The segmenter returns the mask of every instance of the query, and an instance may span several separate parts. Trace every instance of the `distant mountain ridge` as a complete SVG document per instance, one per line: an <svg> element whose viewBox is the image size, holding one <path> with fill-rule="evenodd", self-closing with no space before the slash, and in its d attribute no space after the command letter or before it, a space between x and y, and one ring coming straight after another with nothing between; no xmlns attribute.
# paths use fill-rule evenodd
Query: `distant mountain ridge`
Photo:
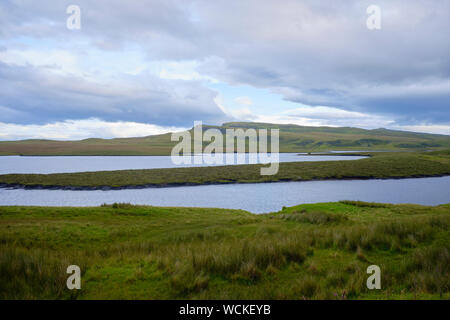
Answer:
<svg viewBox="0 0 450 320"><path fill-rule="evenodd" d="M436 150L450 148L450 136L446 135L390 130L381 128L370 130L352 127L320 127L302 126L290 124L280 124L245 122L229 122L220 126L204 125L204 129L211 128L216 128L225 133L226 128L261 129L280 128L280 152L312 152L334 150ZM0 141L0 155L41 155L45 156L60 155L169 155L176 142L171 141L171 133L141 137L106 139L92 138L76 141L60 141L37 139L14 141Z"/></svg>

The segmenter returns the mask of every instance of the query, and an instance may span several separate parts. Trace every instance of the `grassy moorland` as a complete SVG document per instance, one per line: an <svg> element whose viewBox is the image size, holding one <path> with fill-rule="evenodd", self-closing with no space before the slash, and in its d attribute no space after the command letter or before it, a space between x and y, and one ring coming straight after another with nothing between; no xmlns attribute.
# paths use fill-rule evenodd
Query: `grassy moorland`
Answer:
<svg viewBox="0 0 450 320"><path fill-rule="evenodd" d="M450 148L450 136L389 130L383 129L368 130L357 128L311 127L292 125L279 125L263 123L251 123L240 122L236 123L226 123L221 126L204 126L204 129L217 128L223 133L229 128L253 128L257 129L266 128L280 128L280 152L305 152L329 150L422 150ZM133 155L170 155L172 148L178 142L171 142L171 133L166 134L134 138L102 139L88 139L76 141L29 140L15 141L0 141L0 155L54 155L58 156L65 155L110 155L114 156Z"/></svg>
<svg viewBox="0 0 450 320"><path fill-rule="evenodd" d="M252 183L286 181L300 181L334 179L358 179L426 177L450 175L450 154L446 151L429 153L373 153L373 157L354 161L299 162L285 163L280 163L278 174L270 176L260 176L260 169L262 165L249 165L210 167L175 168L167 169L127 170L54 174L14 174L0 175L0 186L10 186L30 188L100 189L105 188L124 188L161 187L179 185L221 184L230 183Z"/></svg>
<svg viewBox="0 0 450 320"><path fill-rule="evenodd" d="M165 208L116 204L90 208L22 207L0 207L0 299L440 299L450 299L450 204L432 207L415 205L397 205L344 201L339 203L306 204L288 208L276 213L255 215L239 210L188 208ZM81 290L70 291L66 287L66 267L73 264L80 266L82 273ZM374 264L381 268L381 290L367 290L367 267Z"/></svg>

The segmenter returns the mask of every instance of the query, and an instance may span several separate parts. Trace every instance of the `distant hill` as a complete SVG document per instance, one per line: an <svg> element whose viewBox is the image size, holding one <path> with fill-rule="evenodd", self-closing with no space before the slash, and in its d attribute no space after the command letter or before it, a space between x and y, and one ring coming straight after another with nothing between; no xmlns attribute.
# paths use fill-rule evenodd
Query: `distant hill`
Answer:
<svg viewBox="0 0 450 320"><path fill-rule="evenodd" d="M232 122L217 126L210 126L204 125L204 129L209 128L216 128L225 133L226 128L251 128L260 129L280 128L280 152L311 152L335 150L435 150L450 148L450 136L383 129L368 130L359 128L347 127L317 127L246 122ZM77 141L30 140L12 141L0 141L0 155L169 155L176 142L170 141L171 133L166 134L132 138L100 139L93 138Z"/></svg>

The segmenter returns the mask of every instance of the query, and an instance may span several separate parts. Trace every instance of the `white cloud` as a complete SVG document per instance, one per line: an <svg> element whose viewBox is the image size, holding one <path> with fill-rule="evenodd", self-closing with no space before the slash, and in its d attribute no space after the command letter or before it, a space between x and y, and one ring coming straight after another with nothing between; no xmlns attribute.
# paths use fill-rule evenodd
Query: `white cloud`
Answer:
<svg viewBox="0 0 450 320"><path fill-rule="evenodd" d="M450 125L439 125L426 124L422 125L413 125L397 126L391 128L393 129L416 132L440 134L449 135L450 135Z"/></svg>
<svg viewBox="0 0 450 320"><path fill-rule="evenodd" d="M186 130L186 128L163 126L141 123L117 121L119 122L108 122L97 119L87 119L83 120L69 120L42 125L23 125L4 123L0 122L0 140L41 139L64 140L79 140L93 137L102 138L115 138L138 137L161 134L178 131Z"/></svg>
<svg viewBox="0 0 450 320"><path fill-rule="evenodd" d="M241 105L249 106L253 104L253 102L249 97L245 96L243 96L235 98L235 102L236 102Z"/></svg>
<svg viewBox="0 0 450 320"><path fill-rule="evenodd" d="M257 121L257 119L261 117L251 112L252 111L248 108L244 107L244 108L231 110L230 109L229 114L234 118L241 121Z"/></svg>
<svg viewBox="0 0 450 320"><path fill-rule="evenodd" d="M303 106L299 108L287 110L274 115L269 115L255 114L246 108L228 112L238 120L272 123L287 124L294 124L308 126L354 126L371 129L390 126L395 123L390 118L376 115L357 112L353 112L337 108L324 106Z"/></svg>
<svg viewBox="0 0 450 320"><path fill-rule="evenodd" d="M48 50L42 51L29 49L25 50L19 50L15 49L11 50L0 51L0 61L8 64L12 64L21 66L32 65L46 68L57 73L75 74L80 75L80 70L76 62L76 56L64 50Z"/></svg>
<svg viewBox="0 0 450 320"><path fill-rule="evenodd" d="M313 107L309 106L306 106L286 111L285 114L291 117L302 117L314 119L332 120L341 119L347 120L354 119L363 119L368 117L369 115L359 112L354 112L332 107L322 106L317 106Z"/></svg>
<svg viewBox="0 0 450 320"><path fill-rule="evenodd" d="M163 79L180 80L184 80L188 81L195 80L205 80L214 83L218 81L211 77L204 75L200 74L197 70L199 63L198 61L174 61L170 62L164 61L155 61L151 63L153 68L154 69L160 69L159 77Z"/></svg>

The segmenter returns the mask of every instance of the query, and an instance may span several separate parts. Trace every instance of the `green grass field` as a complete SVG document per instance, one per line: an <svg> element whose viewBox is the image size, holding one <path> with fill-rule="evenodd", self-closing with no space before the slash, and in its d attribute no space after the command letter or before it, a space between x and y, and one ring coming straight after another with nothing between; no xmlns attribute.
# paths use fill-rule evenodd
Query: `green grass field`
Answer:
<svg viewBox="0 0 450 320"><path fill-rule="evenodd" d="M434 206L376 204L349 201L337 203L306 204L288 208L276 213L255 215L240 210L148 207L119 204L90 208L0 207L0 299L448 299L450 286L450 205ZM81 290L67 290L66 285L66 267L73 264L80 266L82 273ZM381 268L381 290L370 290L366 288L367 267L374 264Z"/></svg>
<svg viewBox="0 0 450 320"><path fill-rule="evenodd" d="M402 153L376 153L370 158L352 161L299 162L287 163L280 163L279 171L276 175L264 176L260 174L261 165L249 165L210 167L175 168L167 169L129 170L76 173L52 174L16 174L0 175L0 185L7 186L15 185L30 188L64 188L68 187L89 189L107 187L117 188L132 187L160 187L176 185L188 185L238 183L250 183L288 181L298 181L336 179L361 179L424 177L450 175L450 156L447 150L439 152L425 153L406 152Z"/></svg>
<svg viewBox="0 0 450 320"><path fill-rule="evenodd" d="M450 136L389 130L383 129L369 130L345 127L340 128L328 127L311 127L292 125L282 125L239 122L241 123L226 123L221 126L204 126L204 129L216 128L225 133L226 128L253 128L257 129L266 128L280 128L280 152L311 152L329 150L403 150L408 151L450 148ZM173 147L177 142L172 142L170 133L166 134L135 138L101 139L89 139L78 141L24 140L20 141L0 141L0 155L85 155L170 155Z"/></svg>

